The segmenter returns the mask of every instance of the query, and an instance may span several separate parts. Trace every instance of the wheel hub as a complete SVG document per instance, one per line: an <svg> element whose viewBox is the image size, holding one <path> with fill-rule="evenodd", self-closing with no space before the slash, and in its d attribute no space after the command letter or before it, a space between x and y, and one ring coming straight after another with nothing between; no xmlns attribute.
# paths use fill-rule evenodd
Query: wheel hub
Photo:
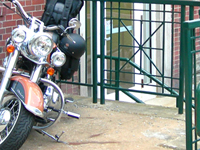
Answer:
<svg viewBox="0 0 200 150"><path fill-rule="evenodd" d="M3 131L9 122L11 117L11 114L9 110L5 109L1 109L0 112L0 132Z"/></svg>

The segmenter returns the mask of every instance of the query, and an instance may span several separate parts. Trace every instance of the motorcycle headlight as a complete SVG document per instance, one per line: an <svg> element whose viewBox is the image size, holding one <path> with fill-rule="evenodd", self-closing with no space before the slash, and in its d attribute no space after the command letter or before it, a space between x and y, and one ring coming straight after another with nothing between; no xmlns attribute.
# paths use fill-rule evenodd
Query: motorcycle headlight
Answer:
<svg viewBox="0 0 200 150"><path fill-rule="evenodd" d="M61 67L63 64L64 66L64 64L66 61L66 57L64 53L62 52L56 52L52 54L51 58L51 62L54 66L59 67Z"/></svg>
<svg viewBox="0 0 200 150"><path fill-rule="evenodd" d="M26 32L24 30L17 28L13 30L12 35L12 41L17 42L15 43L20 43L24 41L26 37Z"/></svg>
<svg viewBox="0 0 200 150"><path fill-rule="evenodd" d="M53 49L53 43L52 39L47 35L49 34L44 34L35 36L29 41L28 46L29 52L33 55L37 57L44 57L48 55Z"/></svg>

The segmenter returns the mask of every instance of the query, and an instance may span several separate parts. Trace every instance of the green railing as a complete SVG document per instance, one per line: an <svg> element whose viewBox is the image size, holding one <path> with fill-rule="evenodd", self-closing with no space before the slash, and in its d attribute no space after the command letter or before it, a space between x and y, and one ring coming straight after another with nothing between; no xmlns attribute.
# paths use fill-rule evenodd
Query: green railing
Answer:
<svg viewBox="0 0 200 150"><path fill-rule="evenodd" d="M199 59L198 54L200 53L198 40L200 31L199 28L200 24L199 20L189 21L199 17L198 9L199 11L200 2L193 0L128 0L106 0L87 0L85 3L85 12L81 14L80 19L85 19L85 37L87 44L87 48L86 55L82 57L83 62L78 73L78 78L74 77L71 81L57 81L63 83L68 83L73 84L82 88L84 95L93 97L93 102L97 103L100 97L100 104L105 104L105 99L112 97L116 100L121 100L121 96L129 97L135 101L141 103L146 102L136 94L145 95L151 95L168 96L176 98L179 113L183 114L183 104L185 100L186 126L186 150L198 149L198 132L200 128L200 120L196 120L195 126L193 126L192 116L192 111L197 110L196 115L200 114L196 106L198 102L198 90L197 86L200 68L198 64Z"/></svg>
<svg viewBox="0 0 200 150"><path fill-rule="evenodd" d="M99 93L101 105L105 103L105 89L109 89L107 93L116 92L115 99L119 101L119 91L122 91L126 93L137 92L149 94L162 95L176 97L178 102L177 105L179 108L179 113L183 113L183 86L181 81L183 81L183 70L181 66L182 61L182 53L181 49L183 40L181 34L182 24L185 20L186 14L186 6L193 7L199 5L199 2L195 1L169 0L160 1L156 0L152 1L144 0L132 0L120 2L116 0L114 1L85 1L85 23L87 47L84 64L81 64L81 68L85 73L84 75L79 72L77 80L67 81L61 81L61 82L84 86L89 89L88 92L93 91L93 102L97 103L97 93ZM137 85L144 87L149 87L153 90L141 90L130 88ZM143 4L142 9L135 6L138 3ZM191 20L194 12L190 11L188 14ZM141 18L135 17L142 12ZM137 101L140 98L132 98ZM105 23L107 23L106 29L105 27ZM84 76L84 80L80 79ZM142 99L137 102L142 102ZM136 61L139 57L141 59ZM170 16L172 18L166 18Z"/></svg>
<svg viewBox="0 0 200 150"><path fill-rule="evenodd" d="M185 72L185 96L186 102L185 100L186 112L186 139L188 143L194 143L195 145L195 149L198 149L198 145L197 143L200 139L198 136L200 136L200 131L199 133L200 127L200 118L199 114L200 110L199 104L200 100L200 84L198 79L199 63L199 54L200 50L199 46L200 38L199 33L200 25L200 21L198 18L197 20L187 21L183 24L183 34L185 38L184 41L184 48L183 50L185 55L184 56L184 60L188 60L183 62L183 65L185 69L184 74ZM188 144L188 149L192 149L192 144ZM193 122L193 118L195 119ZM194 111L194 116L193 114Z"/></svg>

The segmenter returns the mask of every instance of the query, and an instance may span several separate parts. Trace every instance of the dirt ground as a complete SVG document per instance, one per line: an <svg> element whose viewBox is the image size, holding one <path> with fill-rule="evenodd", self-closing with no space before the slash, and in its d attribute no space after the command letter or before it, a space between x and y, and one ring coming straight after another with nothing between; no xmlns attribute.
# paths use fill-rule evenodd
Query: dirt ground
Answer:
<svg viewBox="0 0 200 150"><path fill-rule="evenodd" d="M178 115L176 109L167 109L156 107L144 107L143 105L131 104L127 103L122 105L120 103L112 102L108 102L104 105L96 104L92 104L92 101L79 99L73 103L67 106L69 111L73 111L81 114L81 119L76 119L65 116L62 117L59 123L46 130L49 133L53 135L60 135L63 131L65 132L60 139L68 144L61 143L57 143L47 136L42 135L33 130L29 137L20 150L61 150L59 149L68 150L153 150L180 149L184 149L184 145L184 141L181 140L183 146L177 146L176 140L184 139L185 135L185 128L184 130L185 123L183 117ZM171 115L167 115L167 113L171 113ZM153 112L147 113L146 112L152 111Z"/></svg>

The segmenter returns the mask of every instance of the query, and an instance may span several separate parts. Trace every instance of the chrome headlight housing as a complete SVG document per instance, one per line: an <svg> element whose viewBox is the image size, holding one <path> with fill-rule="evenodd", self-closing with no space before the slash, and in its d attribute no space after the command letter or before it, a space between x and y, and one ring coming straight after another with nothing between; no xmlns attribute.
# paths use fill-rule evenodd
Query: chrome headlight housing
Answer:
<svg viewBox="0 0 200 150"><path fill-rule="evenodd" d="M21 28L17 28L13 30L12 33L12 41L13 41L17 43L22 43L26 38L26 32Z"/></svg>
<svg viewBox="0 0 200 150"><path fill-rule="evenodd" d="M64 53L62 52L54 52L51 57L51 62L54 66L59 67L63 66L66 61L66 57Z"/></svg>
<svg viewBox="0 0 200 150"><path fill-rule="evenodd" d="M50 38L48 34L42 33L44 34L37 34L33 37L31 39L28 44L28 47L29 53L33 55L33 56L40 57L44 57L51 53L51 52L53 49L53 42L51 38Z"/></svg>

